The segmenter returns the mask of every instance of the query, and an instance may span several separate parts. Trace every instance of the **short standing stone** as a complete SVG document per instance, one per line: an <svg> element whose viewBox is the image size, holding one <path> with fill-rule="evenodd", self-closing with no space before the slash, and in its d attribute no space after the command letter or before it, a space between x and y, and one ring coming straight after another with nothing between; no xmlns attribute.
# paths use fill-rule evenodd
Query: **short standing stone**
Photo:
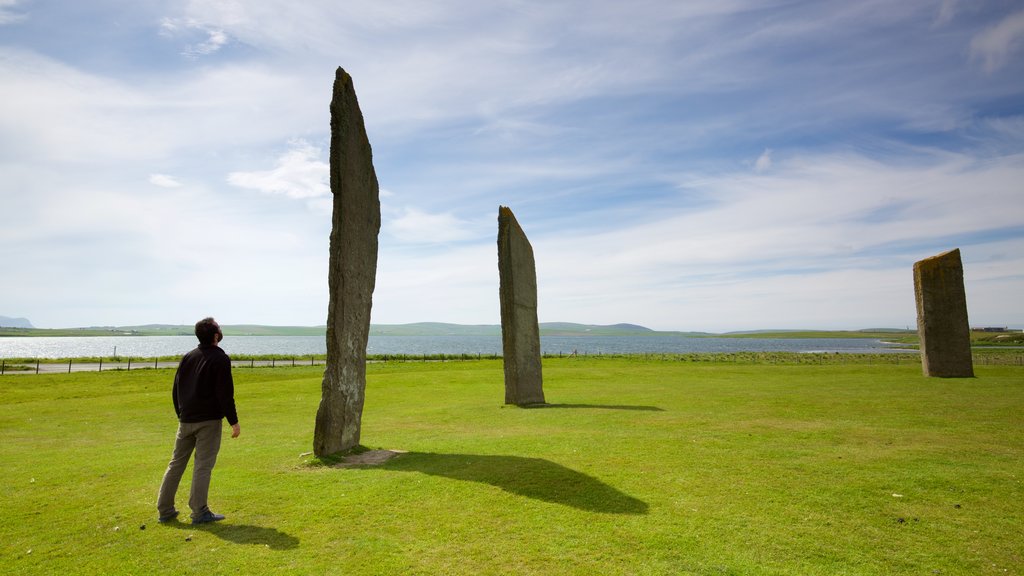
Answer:
<svg viewBox="0 0 1024 576"><path fill-rule="evenodd" d="M917 262L913 266L918 326L923 372L925 376L944 377L974 377L962 262L959 249L955 249Z"/></svg>
<svg viewBox="0 0 1024 576"><path fill-rule="evenodd" d="M505 389L505 403L519 405L544 404L545 400L543 393L539 328L537 313L537 287L535 263L532 247L510 209L502 206L499 210L498 223L498 261L500 280L500 302L504 363Z"/></svg>
<svg viewBox="0 0 1024 576"><path fill-rule="evenodd" d="M365 362L376 269L380 220L379 188L372 161L372 153L351 78L342 68L337 68L331 105L330 185L333 196L333 210L329 265L329 304L327 324L327 362L322 385L322 398L318 409L314 434L314 453L318 456L330 455L355 447L359 442L365 387Z"/></svg>

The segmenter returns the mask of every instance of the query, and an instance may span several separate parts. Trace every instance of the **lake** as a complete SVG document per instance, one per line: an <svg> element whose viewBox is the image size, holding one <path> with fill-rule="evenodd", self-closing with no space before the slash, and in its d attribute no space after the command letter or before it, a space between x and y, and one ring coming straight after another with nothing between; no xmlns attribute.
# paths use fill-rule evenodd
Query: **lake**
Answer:
<svg viewBox="0 0 1024 576"><path fill-rule="evenodd" d="M812 338L790 339L764 338L699 338L665 335L628 337L608 336L541 336L542 352L546 354L588 354L783 352L806 352L875 353L900 352L906 349L874 339L839 338L831 339ZM182 355L196 346L195 336L98 336L94 337L0 337L0 358L63 358L120 356L125 357L149 357ZM421 355L446 354L502 354L501 336L369 336L368 353L376 355L391 354ZM228 354L245 355L275 354L300 356L327 353L324 336L227 336L221 345Z"/></svg>

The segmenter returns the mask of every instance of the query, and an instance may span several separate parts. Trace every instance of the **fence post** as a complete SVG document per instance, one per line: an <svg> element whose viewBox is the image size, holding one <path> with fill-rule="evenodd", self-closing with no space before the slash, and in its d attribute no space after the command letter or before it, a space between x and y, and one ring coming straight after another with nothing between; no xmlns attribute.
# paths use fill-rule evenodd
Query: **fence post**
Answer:
<svg viewBox="0 0 1024 576"><path fill-rule="evenodd" d="M131 367L131 360L130 355L127 360L127 371L130 371Z"/></svg>
<svg viewBox="0 0 1024 576"><path fill-rule="evenodd" d="M276 367L276 358L272 358L272 368Z"/></svg>
<svg viewBox="0 0 1024 576"><path fill-rule="evenodd" d="M39 372L39 367L40 363L38 358L37 357L36 369L35 373L38 374Z"/></svg>
<svg viewBox="0 0 1024 576"><path fill-rule="evenodd" d="M292 367L296 366L295 365L295 358L293 355L292 360Z"/></svg>
<svg viewBox="0 0 1024 576"><path fill-rule="evenodd" d="M102 358L100 358L99 363L99 370L97 371L101 372L102 370Z"/></svg>
<svg viewBox="0 0 1024 576"><path fill-rule="evenodd" d="M71 373L72 369L72 359L69 358L68 371L69 375Z"/></svg>
<svg viewBox="0 0 1024 576"><path fill-rule="evenodd" d="M0 362L0 375L3 375L5 371L5 364L6 366L5 360L1 361Z"/></svg>

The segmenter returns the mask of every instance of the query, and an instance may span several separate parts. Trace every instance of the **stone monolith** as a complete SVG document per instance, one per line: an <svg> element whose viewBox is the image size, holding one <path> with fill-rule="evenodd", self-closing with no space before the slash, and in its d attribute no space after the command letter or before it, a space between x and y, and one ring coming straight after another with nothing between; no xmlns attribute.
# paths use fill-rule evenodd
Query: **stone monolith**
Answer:
<svg viewBox="0 0 1024 576"><path fill-rule="evenodd" d="M365 362L377 260L380 219L379 187L372 161L372 153L351 78L340 66L336 72L331 104L330 185L333 197L333 209L328 278L329 296L326 343L327 362L322 385L322 396L316 417L313 452L318 456L330 455L358 446L365 389Z"/></svg>
<svg viewBox="0 0 1024 576"><path fill-rule="evenodd" d="M498 263L500 279L500 302L504 363L505 389L505 403L519 405L545 404L542 384L541 354L537 310L537 287L535 261L531 244L509 208L500 206L498 220Z"/></svg>
<svg viewBox="0 0 1024 576"><path fill-rule="evenodd" d="M923 372L925 376L942 377L974 377L962 261L959 249L955 249L917 262L913 266L919 337Z"/></svg>

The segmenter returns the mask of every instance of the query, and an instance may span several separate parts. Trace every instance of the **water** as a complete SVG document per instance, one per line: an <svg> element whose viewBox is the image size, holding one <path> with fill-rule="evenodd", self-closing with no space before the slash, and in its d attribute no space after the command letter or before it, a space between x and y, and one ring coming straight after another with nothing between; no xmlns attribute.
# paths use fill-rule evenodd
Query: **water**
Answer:
<svg viewBox="0 0 1024 576"><path fill-rule="evenodd" d="M589 354L784 352L884 353L905 351L898 346L871 339L852 339L696 338L657 335L630 337L604 336L541 336L542 352L546 354ZM192 336L115 336L111 337L0 337L0 358L63 358L119 356L124 357L180 356L196 346L196 339ZM368 354L410 355L463 354L501 355L501 336L443 336L370 336L368 344ZM324 336L227 336L221 344L228 354L245 355L275 354L297 356L327 353Z"/></svg>

